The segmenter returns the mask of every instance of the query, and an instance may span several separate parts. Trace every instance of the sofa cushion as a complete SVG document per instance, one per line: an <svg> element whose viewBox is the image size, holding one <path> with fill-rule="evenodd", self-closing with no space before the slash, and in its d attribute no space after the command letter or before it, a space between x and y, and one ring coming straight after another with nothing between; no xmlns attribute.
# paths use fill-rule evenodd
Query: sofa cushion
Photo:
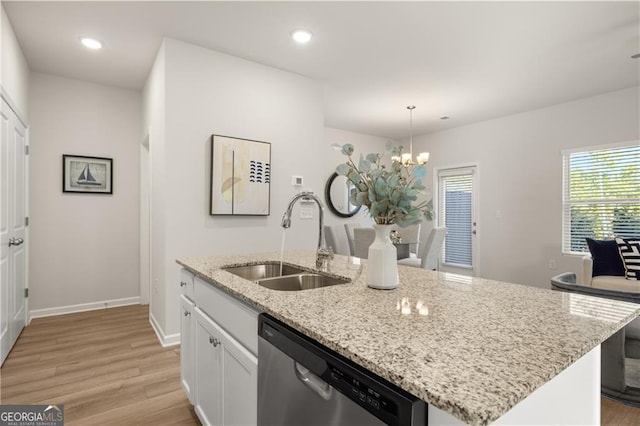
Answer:
<svg viewBox="0 0 640 426"><path fill-rule="evenodd" d="M640 281L636 280L629 280L624 277L616 276L599 276L592 279L591 287L603 289L620 291L631 292L640 292Z"/></svg>
<svg viewBox="0 0 640 426"><path fill-rule="evenodd" d="M617 243L620 255L623 261L627 279L634 280L640 280L640 238L632 238L628 239L620 238L616 238L616 243Z"/></svg>
<svg viewBox="0 0 640 426"><path fill-rule="evenodd" d="M618 276L625 276L625 269L618 247L616 240L596 240L589 238L585 238L593 260L593 265L592 276L594 277L603 275Z"/></svg>

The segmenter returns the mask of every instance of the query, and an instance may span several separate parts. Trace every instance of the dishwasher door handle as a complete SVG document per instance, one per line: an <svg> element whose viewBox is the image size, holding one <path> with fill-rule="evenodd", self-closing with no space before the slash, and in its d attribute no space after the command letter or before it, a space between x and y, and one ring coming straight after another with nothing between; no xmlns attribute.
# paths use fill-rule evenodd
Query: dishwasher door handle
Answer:
<svg viewBox="0 0 640 426"><path fill-rule="evenodd" d="M331 397L333 392L333 388L329 384L313 373L308 369L302 365L297 362L294 362L294 368L296 376L304 385L324 399L328 401Z"/></svg>

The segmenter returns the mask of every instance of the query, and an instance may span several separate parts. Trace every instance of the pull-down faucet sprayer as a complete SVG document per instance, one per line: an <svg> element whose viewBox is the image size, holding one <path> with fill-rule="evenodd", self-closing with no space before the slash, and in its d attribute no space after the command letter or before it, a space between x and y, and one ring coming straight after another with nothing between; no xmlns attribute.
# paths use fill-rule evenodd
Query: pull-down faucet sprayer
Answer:
<svg viewBox="0 0 640 426"><path fill-rule="evenodd" d="M291 218L293 207L298 200L311 200L315 201L319 208L319 222L318 241L316 257L316 267L322 270L327 270L329 260L333 259L334 256L332 251L326 247L324 236L324 227L323 223L324 219L324 209L321 200L311 192L301 192L292 198L282 218L281 226L286 229L291 228Z"/></svg>

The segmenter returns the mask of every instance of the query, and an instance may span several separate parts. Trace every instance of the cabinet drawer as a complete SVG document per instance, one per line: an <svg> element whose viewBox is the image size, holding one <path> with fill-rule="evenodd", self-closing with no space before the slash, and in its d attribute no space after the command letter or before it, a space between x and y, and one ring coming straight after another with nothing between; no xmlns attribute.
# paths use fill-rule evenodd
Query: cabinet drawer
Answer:
<svg viewBox="0 0 640 426"><path fill-rule="evenodd" d="M254 354L257 354L258 313L250 307L200 279L195 277L195 297L196 305L223 328L227 332Z"/></svg>
<svg viewBox="0 0 640 426"><path fill-rule="evenodd" d="M185 296L191 300L194 300L194 274L184 268L180 270L180 281L179 285L180 285L181 294Z"/></svg>

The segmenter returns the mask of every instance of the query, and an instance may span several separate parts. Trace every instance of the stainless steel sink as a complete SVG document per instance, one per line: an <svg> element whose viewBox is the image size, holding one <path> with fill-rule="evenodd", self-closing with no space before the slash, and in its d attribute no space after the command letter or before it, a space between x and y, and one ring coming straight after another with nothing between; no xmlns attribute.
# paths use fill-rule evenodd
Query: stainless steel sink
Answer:
<svg viewBox="0 0 640 426"><path fill-rule="evenodd" d="M312 273L301 273L301 274L258 280L257 283L262 286L273 290L286 291L298 291L348 283L350 281L325 275Z"/></svg>
<svg viewBox="0 0 640 426"><path fill-rule="evenodd" d="M231 273L251 281L256 281L268 278L270 278L298 274L306 272L304 269L289 265L283 264L281 270L281 266L279 262L274 263L256 264L256 265L228 267L221 268Z"/></svg>
<svg viewBox="0 0 640 426"><path fill-rule="evenodd" d="M244 266L237 266L223 267L222 269L227 271L240 277L255 282L261 286L274 290L285 291L297 291L348 283L349 280L316 273L312 273L301 268L295 266L283 264L282 269L279 262L267 263Z"/></svg>

